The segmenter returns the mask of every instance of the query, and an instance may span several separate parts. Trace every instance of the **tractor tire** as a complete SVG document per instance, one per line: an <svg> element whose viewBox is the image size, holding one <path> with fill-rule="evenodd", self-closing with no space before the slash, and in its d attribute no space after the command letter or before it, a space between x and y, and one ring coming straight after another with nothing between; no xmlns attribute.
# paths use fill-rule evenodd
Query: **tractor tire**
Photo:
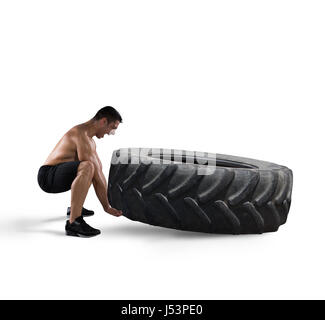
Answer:
<svg viewBox="0 0 325 320"><path fill-rule="evenodd" d="M286 222L291 203L293 180L292 171L287 167L264 161L227 155L168 149L123 148L113 152L108 181L108 200L112 206L123 211L123 215L132 220L152 225L182 230L211 233L232 234L259 234L277 231L280 225Z"/></svg>

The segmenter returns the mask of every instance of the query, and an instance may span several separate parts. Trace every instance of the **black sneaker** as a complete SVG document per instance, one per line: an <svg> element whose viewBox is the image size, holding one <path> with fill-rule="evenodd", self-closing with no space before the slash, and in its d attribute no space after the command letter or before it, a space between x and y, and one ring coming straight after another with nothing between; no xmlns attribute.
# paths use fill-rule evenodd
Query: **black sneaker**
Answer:
<svg viewBox="0 0 325 320"><path fill-rule="evenodd" d="M94 215L94 211L83 208L82 207L82 211L81 215L85 217L91 216ZM70 216L71 211L71 207L68 207L67 210L67 216Z"/></svg>
<svg viewBox="0 0 325 320"><path fill-rule="evenodd" d="M71 224L69 220L66 221L65 231L66 229L66 235L72 236L85 237L90 237L95 236L100 234L100 230L93 228L87 224L84 220L82 216L80 216L72 223Z"/></svg>

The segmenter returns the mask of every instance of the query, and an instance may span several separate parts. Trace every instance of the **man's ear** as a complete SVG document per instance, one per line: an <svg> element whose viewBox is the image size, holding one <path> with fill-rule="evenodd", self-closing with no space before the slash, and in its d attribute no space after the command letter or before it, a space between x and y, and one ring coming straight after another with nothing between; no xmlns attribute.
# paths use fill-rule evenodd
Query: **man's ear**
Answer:
<svg viewBox="0 0 325 320"><path fill-rule="evenodd" d="M102 118L101 120L100 118L100 125L103 127L107 125L107 119L106 118Z"/></svg>

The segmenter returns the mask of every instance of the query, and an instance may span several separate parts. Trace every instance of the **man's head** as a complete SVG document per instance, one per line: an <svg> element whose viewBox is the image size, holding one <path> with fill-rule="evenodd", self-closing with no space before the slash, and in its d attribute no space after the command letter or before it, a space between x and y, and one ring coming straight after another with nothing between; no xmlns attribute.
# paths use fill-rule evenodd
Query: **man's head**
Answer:
<svg viewBox="0 0 325 320"><path fill-rule="evenodd" d="M103 138L105 134L114 134L116 129L118 128L118 126L122 121L122 120L121 116L117 110L110 106L106 106L99 110L93 118L93 119L96 123L96 125L98 129L96 135L97 138Z"/></svg>

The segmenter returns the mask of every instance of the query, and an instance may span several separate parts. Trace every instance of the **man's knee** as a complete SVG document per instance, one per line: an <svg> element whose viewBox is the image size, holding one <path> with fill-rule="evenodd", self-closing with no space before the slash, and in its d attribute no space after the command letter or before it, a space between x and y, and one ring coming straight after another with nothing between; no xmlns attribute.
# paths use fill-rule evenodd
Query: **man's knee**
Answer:
<svg viewBox="0 0 325 320"><path fill-rule="evenodd" d="M80 165L79 166L78 170L80 173L81 174L89 176L91 178L93 177L95 169L93 162L89 161L81 161Z"/></svg>

